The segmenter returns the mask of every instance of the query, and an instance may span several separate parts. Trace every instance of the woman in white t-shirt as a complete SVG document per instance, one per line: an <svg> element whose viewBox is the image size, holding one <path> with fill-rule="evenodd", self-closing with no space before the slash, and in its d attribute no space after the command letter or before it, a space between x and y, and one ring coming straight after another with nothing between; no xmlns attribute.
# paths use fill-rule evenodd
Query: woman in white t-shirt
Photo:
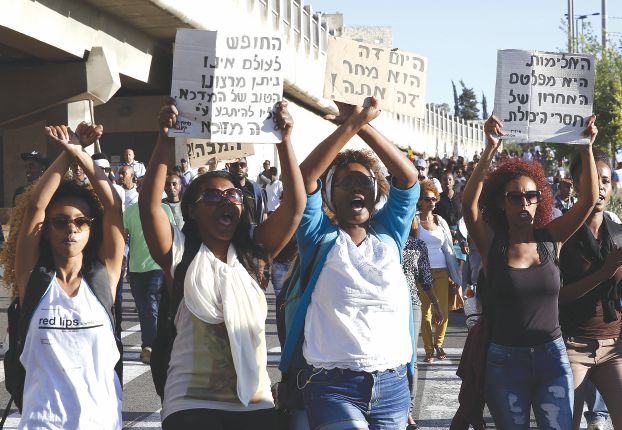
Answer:
<svg viewBox="0 0 622 430"><path fill-rule="evenodd" d="M411 318L410 294L401 265L402 250L408 236L419 191L416 169L400 151L368 123L381 113L377 101L372 97L371 106L364 108L339 103L340 115L330 118L340 126L312 151L301 165L307 195L307 204L297 234L301 258L301 274L317 251L317 256L299 308L287 334L281 364L291 357L292 346L304 335L302 353L307 364L296 376L312 429L381 429L402 430L406 428L410 399L407 373L413 354L410 322ZM357 133L373 150L340 150ZM385 180L377 155L392 175L391 185ZM322 210L323 202L335 216L329 218ZM312 292L308 302L308 291Z"/></svg>
<svg viewBox="0 0 622 430"><path fill-rule="evenodd" d="M16 211L20 214L14 246L8 246L8 252L15 252L13 267L5 267L6 280L12 283L19 298L22 313L28 309L32 310L22 351L19 359L25 370L22 415L18 429L118 429L122 428L121 405L121 382L115 370L120 358L114 333L112 308L122 264L124 244L121 202L102 170L96 167L84 148L101 136L103 128L81 123L74 134L65 126L46 127L47 138L63 151L30 190L19 199ZM89 178L90 187L63 180L64 175L75 159Z"/></svg>
<svg viewBox="0 0 622 430"><path fill-rule="evenodd" d="M243 203L242 191L234 187L233 178L225 171L208 172L193 181L184 194L181 205L185 223L183 231L171 226L161 206L160 194L165 182L169 154L175 140L168 137L168 130L176 124L177 110L172 99L161 110L159 120L160 133L147 170L139 200L142 224L151 255L164 271L172 276L184 253L185 245L190 240L200 240L200 248L188 267L183 284L183 297L174 320L177 334L173 345L164 392L162 412L163 429L196 429L213 428L234 430L247 428L272 430L276 427L274 406L267 369L267 356L265 334L265 321L267 314L266 298L258 283L257 257L270 258L278 254L291 238L300 219L305 203L303 183L290 140L293 122L287 110L287 102L278 103L274 117L275 125L282 131L283 141L277 147L283 171L283 202L268 219L254 229L253 236Z"/></svg>
<svg viewBox="0 0 622 430"><path fill-rule="evenodd" d="M431 181L427 180L421 182L421 191L418 204L419 212L418 218L419 222L418 232L419 238L426 243L433 277L433 288L444 316L442 323L436 326L434 333L434 339L432 339L432 304L426 296L421 295L423 319L421 329L426 354L424 361L430 363L433 359L435 350L438 360L446 359L446 355L442 347L448 320L448 300L449 278L457 284L461 284L461 277L454 251L451 233L446 221L440 216L432 212L440 196L437 189Z"/></svg>

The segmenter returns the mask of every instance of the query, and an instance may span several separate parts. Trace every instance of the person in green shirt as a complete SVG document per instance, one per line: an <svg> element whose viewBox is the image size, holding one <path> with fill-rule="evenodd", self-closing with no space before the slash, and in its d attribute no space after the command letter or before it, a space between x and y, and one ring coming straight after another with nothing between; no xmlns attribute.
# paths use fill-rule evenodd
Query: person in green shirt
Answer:
<svg viewBox="0 0 622 430"><path fill-rule="evenodd" d="M133 204L126 209L123 215L124 227L128 234L130 246L129 256L129 275L131 291L136 303L141 329L142 350L140 356L142 362L146 364L150 363L152 347L156 336L158 307L159 303L159 292L164 283L164 273L159 265L155 262L151 256L146 243L141 223L138 204ZM171 224L175 225L174 217L168 205L163 203L162 206Z"/></svg>

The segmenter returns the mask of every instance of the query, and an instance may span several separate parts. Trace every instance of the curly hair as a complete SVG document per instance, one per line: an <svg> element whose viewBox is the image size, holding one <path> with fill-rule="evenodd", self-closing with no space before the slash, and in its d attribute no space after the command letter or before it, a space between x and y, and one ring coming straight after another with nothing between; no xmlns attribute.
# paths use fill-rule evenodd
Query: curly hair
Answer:
<svg viewBox="0 0 622 430"><path fill-rule="evenodd" d="M348 149L337 154L337 155L327 170L323 174L321 178L325 185L326 183L326 177L330 169L334 166L338 168L349 164L356 163L363 165L368 170L374 174L378 190L375 203L388 196L390 187L388 182L382 172L380 161L371 150L364 149L356 150Z"/></svg>
<svg viewBox="0 0 622 430"><path fill-rule="evenodd" d="M102 229L103 207L93 188L89 185L81 185L71 180L63 180L49 202L48 207L61 199L70 197L79 198L85 201L89 207L94 221L90 229L89 239L84 250L85 261L91 261L97 258L98 250L102 241ZM4 269L4 283L6 288L12 291L12 299L18 296L15 274L15 258L17 239L24 219L27 206L33 197L37 180L32 182L25 191L17 197L16 204L11 213L9 237L0 255L0 264ZM47 267L53 267L52 249L44 234L40 239L39 249L40 259Z"/></svg>
<svg viewBox="0 0 622 430"><path fill-rule="evenodd" d="M542 228L552 220L554 201L553 195L540 163L536 162L530 162L517 158L512 158L502 163L488 174L485 180L479 203L482 210L484 219L495 232L507 231L508 227L507 219L498 202L503 198L504 188L509 181L525 176L533 180L537 188L543 194L536 210L534 221L534 228Z"/></svg>
<svg viewBox="0 0 622 430"><path fill-rule="evenodd" d="M582 163L580 154L577 154L573 159L570 165L569 171L572 179L576 184L580 178L582 167ZM604 152L598 148L592 147L592 152L594 157L595 163L600 161L604 163L611 169L612 169L609 156Z"/></svg>
<svg viewBox="0 0 622 430"><path fill-rule="evenodd" d="M268 260L267 254L262 246L255 243L250 236L252 221L244 204L242 214L231 241L234 246L240 262L250 274L259 280L261 275L258 267L257 259ZM196 221L190 215L191 207L195 205L200 196L205 184L214 178L221 178L229 180L233 184L237 183L230 173L226 171L208 171L191 182L183 195L181 203L181 208L184 224L182 231L185 235L190 235L194 237L200 237L200 232Z"/></svg>
<svg viewBox="0 0 622 430"><path fill-rule="evenodd" d="M429 192L433 193L437 200L440 199L440 194L437 189L432 180L426 179L427 180L420 181L420 190L419 199L417 203L417 207L419 208L419 203L422 199L425 193Z"/></svg>

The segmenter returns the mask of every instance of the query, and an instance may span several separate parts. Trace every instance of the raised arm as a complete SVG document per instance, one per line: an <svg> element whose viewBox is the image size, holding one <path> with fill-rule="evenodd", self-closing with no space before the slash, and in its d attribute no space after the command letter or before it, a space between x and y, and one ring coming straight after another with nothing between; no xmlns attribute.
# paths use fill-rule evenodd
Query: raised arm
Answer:
<svg viewBox="0 0 622 430"><path fill-rule="evenodd" d="M592 116L588 122L585 133L586 136L590 137L590 143L587 145L583 145L579 148L581 160L581 179L579 182L578 193L579 199L565 214L549 223L546 227L553 239L560 244L559 249L564 242L570 238L583 223L587 220L598 200L599 186L598 175L596 169L595 162L592 150L592 145L598 133L595 123L595 116Z"/></svg>
<svg viewBox="0 0 622 430"><path fill-rule="evenodd" d="M111 286L112 298L116 297L116 290L121 270L125 244L122 211L122 203L120 198L102 169L96 167L91 157L84 149L100 138L103 133L103 127L99 125L90 125L82 123L75 129L81 145L65 145L65 151L71 154L78 162L87 176L103 207L102 232L102 243L98 252L99 258L106 266Z"/></svg>
<svg viewBox="0 0 622 430"><path fill-rule="evenodd" d="M283 136L282 142L276 146L282 170L282 180L283 184L282 202L275 212L256 228L254 234L254 240L263 245L270 257L275 257L288 242L296 231L306 204L306 196L304 183L291 142L291 134L293 126L293 121L287 109L287 102L283 101L277 104L275 122L278 128L282 130Z"/></svg>
<svg viewBox="0 0 622 430"><path fill-rule="evenodd" d="M173 237L170 222L161 204L162 192L165 186L167 167L168 153L174 142L174 138L168 138L168 130L176 124L178 112L173 99L167 99L166 104L161 109L159 115L159 131L158 138L146 171L138 201L142 226L146 242L152 257L165 273L170 273L172 262L172 245Z"/></svg>
<svg viewBox="0 0 622 430"><path fill-rule="evenodd" d="M370 106L365 108L349 105L337 102L340 112L339 116L334 116L330 115L325 118L341 125L337 129L316 147L301 164L300 167L306 191L309 195L317 190L317 181L330 165L336 156L349 140L354 136L367 124L379 115L378 102L373 98Z"/></svg>
<svg viewBox="0 0 622 430"><path fill-rule="evenodd" d="M27 284L39 256L39 246L43 230L43 225L45 218L45 210L68 169L72 160L69 154L63 151L36 182L34 190L30 195L30 199L26 207L17 237L14 270L20 302L24 299ZM66 127L46 127L45 132L50 140L60 135L69 140L69 132Z"/></svg>
<svg viewBox="0 0 622 430"><path fill-rule="evenodd" d="M502 130L503 125L493 114L486 122L484 128L486 139L486 146L479 161L475 167L472 174L463 190L462 201L462 211L466 226L482 257L485 268L488 253L493 237L493 232L484 220L478 204L483 188L483 183L493 158L501 142Z"/></svg>
<svg viewBox="0 0 622 430"><path fill-rule="evenodd" d="M367 124L361 128L358 134L370 147L378 156L395 180L395 184L398 188L405 189L411 188L417 181L418 177L417 171L411 162L383 135L370 124Z"/></svg>

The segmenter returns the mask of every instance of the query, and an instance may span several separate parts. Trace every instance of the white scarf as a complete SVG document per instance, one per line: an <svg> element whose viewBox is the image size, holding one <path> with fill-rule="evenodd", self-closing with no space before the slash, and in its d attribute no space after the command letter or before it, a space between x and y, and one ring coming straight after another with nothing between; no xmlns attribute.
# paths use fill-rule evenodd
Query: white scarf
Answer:
<svg viewBox="0 0 622 430"><path fill-rule="evenodd" d="M267 303L263 292L239 261L234 246L230 244L227 255L227 264L221 261L203 244L200 250L189 266L184 283L184 297L185 303L190 312L202 321L211 324L225 323L237 378L237 393L241 403L247 406L265 383L265 379L262 373L266 373L267 359L265 336L265 321L267 314ZM196 279L204 281L197 285Z"/></svg>

